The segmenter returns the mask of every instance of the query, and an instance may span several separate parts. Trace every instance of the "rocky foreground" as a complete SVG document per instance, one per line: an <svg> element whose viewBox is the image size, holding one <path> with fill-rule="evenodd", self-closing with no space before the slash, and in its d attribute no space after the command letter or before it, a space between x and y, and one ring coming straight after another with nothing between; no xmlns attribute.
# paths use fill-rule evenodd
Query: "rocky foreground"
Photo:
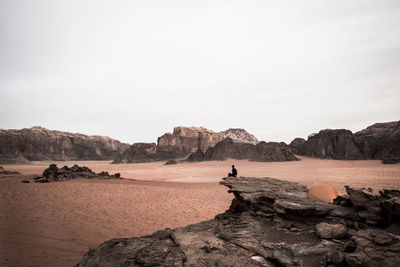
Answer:
<svg viewBox="0 0 400 267"><path fill-rule="evenodd" d="M355 189L347 187L347 195L337 198L334 204L307 199L307 188L296 183L269 178L224 178L220 183L230 188L235 197L229 210L222 214L218 215L212 220L176 229L166 229L147 236L135 238L123 238L106 241L97 248L89 250L77 266L400 266L400 190L382 190L378 195L367 189Z"/></svg>
<svg viewBox="0 0 400 267"><path fill-rule="evenodd" d="M123 179L120 177L120 173L118 173L111 175L107 172L103 171L99 173L95 173L89 168L85 166L81 166L75 165L71 167L65 166L59 169L56 164L50 164L49 167L44 170L41 176L34 178L34 182L44 183L60 181L69 180L79 178L88 178L93 179L91 178L110 179Z"/></svg>

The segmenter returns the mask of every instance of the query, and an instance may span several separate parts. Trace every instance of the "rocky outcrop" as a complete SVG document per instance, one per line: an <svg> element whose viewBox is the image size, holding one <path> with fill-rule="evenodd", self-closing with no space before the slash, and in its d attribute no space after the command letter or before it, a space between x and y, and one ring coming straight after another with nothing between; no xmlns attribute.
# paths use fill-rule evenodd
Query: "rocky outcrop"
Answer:
<svg viewBox="0 0 400 267"><path fill-rule="evenodd" d="M157 145L153 143L149 144L140 143L134 144L124 153L114 159L114 163L132 163L157 161L187 157L188 155L197 151L205 151L209 148L228 137L233 137L236 142L241 143L246 143L255 144L259 142L255 137L247 132L243 129L231 129L221 132L214 132L202 127L175 127L173 133L167 133L158 138Z"/></svg>
<svg viewBox="0 0 400 267"><path fill-rule="evenodd" d="M0 162L11 163L39 160L108 160L112 159L127 149L130 146L108 137L98 136L91 136L80 134L49 130L41 127L31 127L33 128L18 130L0 130Z"/></svg>
<svg viewBox="0 0 400 267"><path fill-rule="evenodd" d="M257 144L259 142L255 137L243 129L232 129L232 128L222 132L214 132L202 127L175 127L173 133L167 133L160 137L158 139L157 147L159 152L172 152L178 156L185 156L198 150L205 151L210 147L214 146L217 143L229 137L237 142Z"/></svg>
<svg viewBox="0 0 400 267"><path fill-rule="evenodd" d="M212 220L176 229L166 229L147 236L135 238L123 238L106 241L97 248L89 250L77 266L308 266L378 266L400 266L400 236L389 229L391 225L400 223L399 212L384 208L387 201L394 203L400 192L395 190L386 190L373 197L375 204L382 208L379 212L372 206L372 214L378 212L382 219L377 224L368 222L368 218L362 213L363 207L370 205L371 197L364 189L355 189L347 188L348 193L346 197L350 202L350 206L344 206L313 200L306 198L307 188L296 183L269 178L230 178L223 178L222 184L228 187L235 197L229 209L223 214L218 215Z"/></svg>
<svg viewBox="0 0 400 267"><path fill-rule="evenodd" d="M78 178L89 178L91 179L95 178L106 179L122 179L118 173L111 175L107 172L101 171L103 172L97 173L93 172L91 169L85 166L81 166L75 165L70 168L67 166L61 167L63 168L58 168L56 164L50 164L48 168L43 171L42 176L34 178L34 182L44 183L60 181L68 180Z"/></svg>
<svg viewBox="0 0 400 267"><path fill-rule="evenodd" d="M349 160L364 159L364 157L356 145L351 131L343 129L333 130L328 129L326 130L322 130L317 134L310 136L307 141L293 146L294 150L299 154L311 157Z"/></svg>
<svg viewBox="0 0 400 267"><path fill-rule="evenodd" d="M377 123L353 134L351 131L342 129L336 130L322 130L318 133L309 135L308 140L304 141L300 138L296 138L291 142L290 146L296 154L320 158L326 158L346 160L375 159L379 159L386 163L396 163L400 162L400 121L395 122L381 123Z"/></svg>
<svg viewBox="0 0 400 267"><path fill-rule="evenodd" d="M229 138L227 138L222 141L218 143L213 147L208 148L204 154L200 149L190 155L187 159L189 161L218 160L226 160L227 158L240 159L248 159L254 161L264 162L275 161L290 161L297 160L290 148L286 144L282 143L271 142L267 143L263 141L256 144L237 142Z"/></svg>
<svg viewBox="0 0 400 267"><path fill-rule="evenodd" d="M400 121L395 122L381 123L377 123L365 129L354 134L354 139L356 144L366 159L381 159L385 163L400 163Z"/></svg>

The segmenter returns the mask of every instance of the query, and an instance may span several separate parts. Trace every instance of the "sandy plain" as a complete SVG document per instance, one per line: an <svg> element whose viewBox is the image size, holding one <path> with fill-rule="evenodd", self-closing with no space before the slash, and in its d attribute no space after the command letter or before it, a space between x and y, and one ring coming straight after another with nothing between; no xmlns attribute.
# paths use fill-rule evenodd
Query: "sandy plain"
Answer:
<svg viewBox="0 0 400 267"><path fill-rule="evenodd" d="M0 266L72 266L80 261L83 254L90 248L97 247L100 243L113 238L141 236L161 229L179 227L213 218L216 214L224 212L229 206L233 196L227 193L227 189L218 183L230 170L232 163L236 166L240 176L271 177L293 181L309 186L316 182L326 182L332 184L340 193L344 193L344 185L355 187L372 187L375 191L383 188L400 189L400 164L392 165L384 165L379 161L345 161L314 159L301 157L302 161L265 163L234 160L193 163L181 163L174 165L165 165L161 162L134 164L112 164L108 161L91 161L55 162L60 166L77 164L87 166L96 172L107 171L111 173L119 172L127 180L98 180L80 179L46 184L20 183L29 176L40 174L51 162L34 162L24 165L3 165L4 169L22 172L22 176L0 178Z"/></svg>

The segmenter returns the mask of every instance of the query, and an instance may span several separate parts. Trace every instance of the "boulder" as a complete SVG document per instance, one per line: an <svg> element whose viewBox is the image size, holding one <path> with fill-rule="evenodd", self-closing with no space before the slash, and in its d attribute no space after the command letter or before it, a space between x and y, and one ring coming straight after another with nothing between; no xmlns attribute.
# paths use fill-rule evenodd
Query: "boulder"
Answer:
<svg viewBox="0 0 400 267"><path fill-rule="evenodd" d="M348 230L346 226L342 224L334 224L323 222L321 222L315 226L316 232L319 237L325 239L341 239L346 238L348 234Z"/></svg>

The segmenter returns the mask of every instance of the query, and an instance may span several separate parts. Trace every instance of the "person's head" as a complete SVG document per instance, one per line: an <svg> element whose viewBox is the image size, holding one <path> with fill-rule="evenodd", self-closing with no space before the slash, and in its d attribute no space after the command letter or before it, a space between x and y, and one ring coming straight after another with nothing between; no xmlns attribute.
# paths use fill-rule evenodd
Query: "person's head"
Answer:
<svg viewBox="0 0 400 267"><path fill-rule="evenodd" d="M232 169L233 168L236 166L232 165Z"/></svg>

